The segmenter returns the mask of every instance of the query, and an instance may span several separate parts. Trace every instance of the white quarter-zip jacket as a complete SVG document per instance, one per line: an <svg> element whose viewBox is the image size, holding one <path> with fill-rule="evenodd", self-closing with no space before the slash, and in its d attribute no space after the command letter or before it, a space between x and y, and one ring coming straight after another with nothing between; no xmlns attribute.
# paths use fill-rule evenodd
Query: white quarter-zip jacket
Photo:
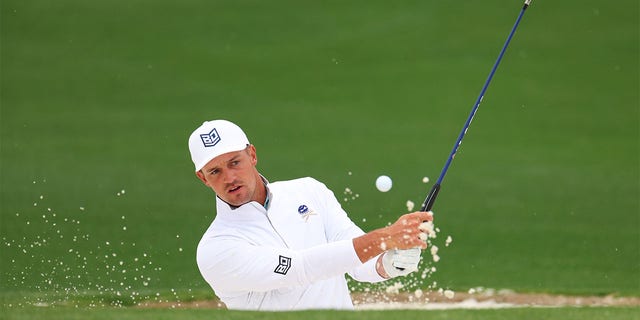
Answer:
<svg viewBox="0 0 640 320"><path fill-rule="evenodd" d="M353 309L345 274L349 273L356 281L377 282L385 280L375 270L376 257L365 263L361 263L354 249L352 239L364 234L348 217L331 191L323 184L312 178L295 179L267 184L268 200L267 208L256 202L251 202L236 208L217 198L217 210L215 218L198 245L197 254L197 263L203 277L229 309L256 310L341 309Z"/></svg>

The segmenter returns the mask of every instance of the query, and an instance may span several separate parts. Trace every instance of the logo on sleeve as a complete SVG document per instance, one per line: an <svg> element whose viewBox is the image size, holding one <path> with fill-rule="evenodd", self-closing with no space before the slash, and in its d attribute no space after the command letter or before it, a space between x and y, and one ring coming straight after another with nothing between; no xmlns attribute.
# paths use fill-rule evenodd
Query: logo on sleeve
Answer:
<svg viewBox="0 0 640 320"><path fill-rule="evenodd" d="M298 211L301 216L301 218L303 218L305 222L308 222L310 216L315 215L317 214L312 210L309 210L308 206L304 205L300 205L298 208Z"/></svg>
<svg viewBox="0 0 640 320"><path fill-rule="evenodd" d="M200 136L203 143L205 147L212 147L216 145L221 140L220 136L215 128L209 133L207 134L201 134Z"/></svg>
<svg viewBox="0 0 640 320"><path fill-rule="evenodd" d="M291 258L282 256L279 256L279 263L277 267L275 268L274 272L279 274L286 275L291 266Z"/></svg>

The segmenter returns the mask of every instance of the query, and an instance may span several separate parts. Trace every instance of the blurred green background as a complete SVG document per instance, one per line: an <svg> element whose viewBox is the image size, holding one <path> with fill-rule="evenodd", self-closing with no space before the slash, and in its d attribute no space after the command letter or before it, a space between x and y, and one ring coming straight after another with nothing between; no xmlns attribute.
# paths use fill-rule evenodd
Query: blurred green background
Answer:
<svg viewBox="0 0 640 320"><path fill-rule="evenodd" d="M199 294L212 295L195 265L195 247L214 216L214 194L195 179L186 144L189 133L207 119L226 118L242 126L258 150L260 171L272 181L311 176L328 184L351 216L365 230L381 227L405 212L407 199L419 205L436 179L520 9L522 1L178 1L4 1L0 2L0 156L1 264L0 287L5 296L35 294L53 298L90 294L130 297L158 296L184 300ZM434 209L441 232L436 242L441 248L436 273L420 284L465 291L475 287L576 294L640 294L639 30L638 1L578 1L536 1L527 11L444 184ZM393 177L394 187L388 194L376 191L373 180L382 173ZM450 247L443 246L447 234L454 239ZM358 197L343 194L349 187Z"/></svg>

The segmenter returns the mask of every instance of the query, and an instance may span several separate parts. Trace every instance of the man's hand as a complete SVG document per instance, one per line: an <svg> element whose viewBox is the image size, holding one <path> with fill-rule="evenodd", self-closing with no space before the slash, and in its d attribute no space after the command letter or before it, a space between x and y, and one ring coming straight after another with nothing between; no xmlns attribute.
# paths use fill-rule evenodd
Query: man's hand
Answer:
<svg viewBox="0 0 640 320"><path fill-rule="evenodd" d="M401 250L395 249L385 252L378 260L376 266L377 271L382 277L387 279L402 276L406 276L412 272L417 271L421 256L421 248L412 248Z"/></svg>
<svg viewBox="0 0 640 320"><path fill-rule="evenodd" d="M420 229L420 225L426 221L433 221L433 214L430 212L414 212L408 214L402 215L396 222L389 226L369 232L369 233L353 239L354 248L361 262L365 262L379 255L384 252L395 249L399 250L416 248L423 249L427 249L426 235L424 231Z"/></svg>

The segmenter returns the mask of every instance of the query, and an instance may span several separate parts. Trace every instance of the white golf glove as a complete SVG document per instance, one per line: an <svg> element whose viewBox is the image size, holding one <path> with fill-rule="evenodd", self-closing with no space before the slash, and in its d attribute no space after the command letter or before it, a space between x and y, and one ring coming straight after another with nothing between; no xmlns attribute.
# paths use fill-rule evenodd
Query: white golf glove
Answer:
<svg viewBox="0 0 640 320"><path fill-rule="evenodd" d="M384 270L391 279L399 276L405 276L419 269L418 266L421 256L421 248L413 248L401 250L396 249L385 252L382 257L382 265Z"/></svg>

